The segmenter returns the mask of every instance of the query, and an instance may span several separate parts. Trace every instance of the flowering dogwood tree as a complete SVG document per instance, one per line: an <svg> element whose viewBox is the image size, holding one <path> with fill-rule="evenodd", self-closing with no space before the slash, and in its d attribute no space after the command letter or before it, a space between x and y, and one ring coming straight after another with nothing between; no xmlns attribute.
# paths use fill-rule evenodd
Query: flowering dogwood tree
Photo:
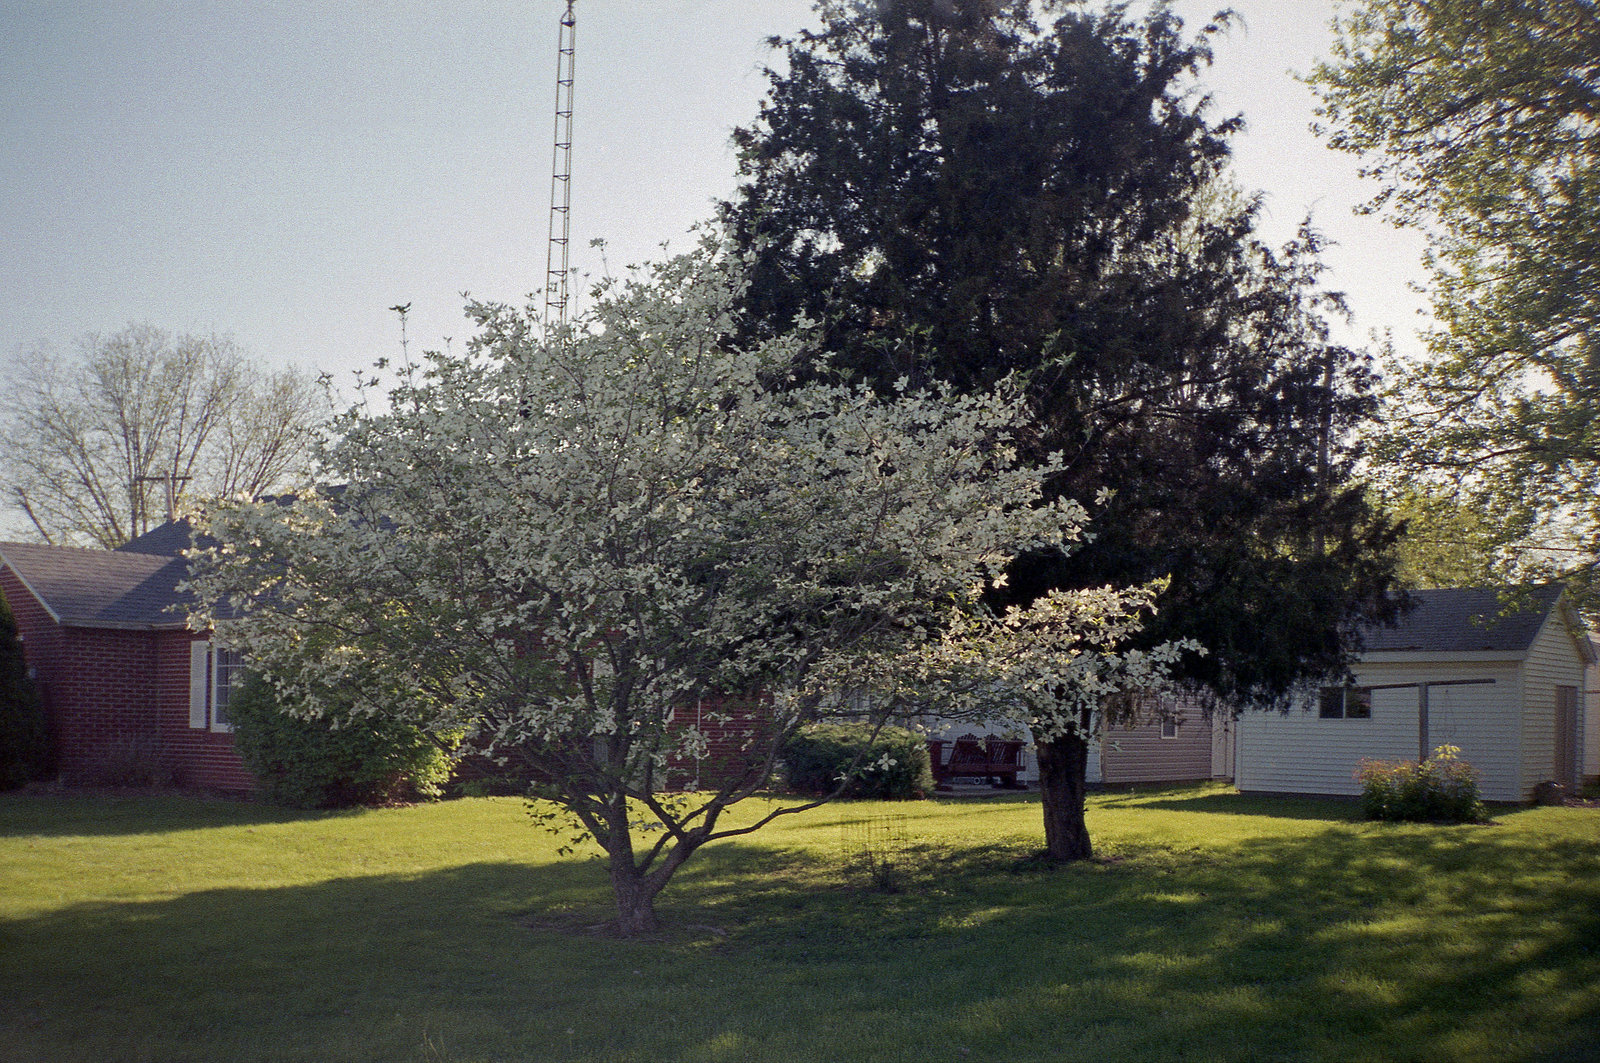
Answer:
<svg viewBox="0 0 1600 1063"><path fill-rule="evenodd" d="M374 716L403 718L438 732L470 731L497 756L516 758L563 817L604 849L624 934L655 928L654 899L676 870L705 843L745 833L811 804L779 803L755 823L725 824L725 810L765 785L786 737L842 700L831 695L883 679L908 662L982 658L980 643L1018 628L976 618L979 592L1017 551L1073 541L1085 515L1075 502L1041 502L1040 483L1054 468L1017 463L1009 439L1022 414L1005 392L974 399L906 388L886 398L859 387L786 378L808 341L804 328L748 350L728 343L743 263L713 243L602 290L594 311L569 334L541 340L535 319L500 306L472 306L481 331L463 355L433 353L391 393L383 409L362 405L342 417L322 464L339 491L307 492L290 502L219 502L201 523L218 545L194 551L194 589L208 603L194 619L247 654L290 703L309 715L334 702ZM703 697L741 706L742 759L717 788L691 792L680 766L706 750L707 738L692 709ZM1129 604L1111 592L1080 597L1031 625L1062 641L1128 623ZM927 693L907 685L872 701L880 717Z"/></svg>
<svg viewBox="0 0 1600 1063"><path fill-rule="evenodd" d="M928 640L913 653L877 662L870 678L859 680L873 690L889 692L896 703L915 704L946 718L1004 722L1027 729L1033 740L1040 776L1047 857L1063 861L1087 859L1094 853L1084 817L1088 755L1094 740L1110 726L1155 722L1170 704L1154 695L1175 689L1173 674L1184 653L1205 654L1205 648L1193 640L1171 641L1143 650L1130 644L1163 587L1159 583L1130 589L1050 590L1024 606L1013 606L998 614L966 602L951 608L937 639Z"/></svg>

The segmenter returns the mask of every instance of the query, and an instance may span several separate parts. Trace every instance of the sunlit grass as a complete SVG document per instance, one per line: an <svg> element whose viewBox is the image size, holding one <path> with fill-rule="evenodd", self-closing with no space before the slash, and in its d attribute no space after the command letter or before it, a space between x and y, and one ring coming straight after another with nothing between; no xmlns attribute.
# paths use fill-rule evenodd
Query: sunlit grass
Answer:
<svg viewBox="0 0 1600 1063"><path fill-rule="evenodd" d="M1357 823L1351 804L1244 798L1214 786L1096 795L1089 816L1101 859L1056 869L1030 859L1041 843L1037 799L835 804L702 854L663 895L661 913L672 929L656 941L623 941L588 931L611 915L602 868L587 859L561 859L515 799L486 799L345 814L289 814L258 806L168 798L0 796L0 1058L20 1061L344 1060L805 1061L860 1060L1576 1060L1600 1056L1600 812L1560 808L1498 811L1493 826L1441 827Z"/></svg>

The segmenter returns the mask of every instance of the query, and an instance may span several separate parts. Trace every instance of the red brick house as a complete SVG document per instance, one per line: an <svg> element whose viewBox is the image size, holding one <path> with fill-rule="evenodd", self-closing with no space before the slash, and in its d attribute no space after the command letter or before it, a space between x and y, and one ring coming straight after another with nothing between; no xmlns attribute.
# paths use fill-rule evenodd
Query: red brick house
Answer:
<svg viewBox="0 0 1600 1063"><path fill-rule="evenodd" d="M185 627L187 597L177 589L188 573L181 553L189 544L188 525L168 523L114 551L0 542L0 586L14 612L29 668L49 711L57 738L61 775L69 781L89 783L140 778L188 787L234 791L254 790L256 782L235 751L225 706L239 658ZM744 767L753 724L749 714L710 698L696 705L688 719L708 734L705 757L676 761L675 784L715 787Z"/></svg>
<svg viewBox="0 0 1600 1063"><path fill-rule="evenodd" d="M187 527L169 524L115 551L0 542L0 586L13 610L29 670L39 689L54 726L63 778L84 782L148 779L189 787L242 791L254 789L255 782L235 751L225 705L238 658L185 627L185 598L178 588L188 569L179 552L188 544Z"/></svg>

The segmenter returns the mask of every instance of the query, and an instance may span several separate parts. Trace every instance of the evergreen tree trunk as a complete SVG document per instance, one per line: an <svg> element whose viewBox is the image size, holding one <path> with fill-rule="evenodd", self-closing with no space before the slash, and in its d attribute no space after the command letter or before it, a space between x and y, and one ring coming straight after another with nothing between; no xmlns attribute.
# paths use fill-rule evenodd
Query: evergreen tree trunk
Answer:
<svg viewBox="0 0 1600 1063"><path fill-rule="evenodd" d="M1040 779L1047 855L1053 860L1065 862L1092 858L1092 847L1084 818L1088 740L1074 733L1035 745Z"/></svg>

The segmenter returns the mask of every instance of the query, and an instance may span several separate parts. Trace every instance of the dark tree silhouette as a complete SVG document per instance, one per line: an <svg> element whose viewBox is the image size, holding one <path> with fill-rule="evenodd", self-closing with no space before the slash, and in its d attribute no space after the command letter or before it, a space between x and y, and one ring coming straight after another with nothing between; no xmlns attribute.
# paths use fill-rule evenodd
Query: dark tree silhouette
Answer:
<svg viewBox="0 0 1600 1063"><path fill-rule="evenodd" d="M1299 682L1345 670L1358 621L1389 610L1394 532L1351 483L1355 430L1376 411L1367 357L1331 343L1322 315L1339 302L1319 289L1318 239L1309 229L1279 252L1255 236L1257 203L1230 185L1225 171L1237 119L1210 120L1205 99L1192 91L1220 21L1190 39L1170 11L1132 22L1121 10L1071 10L1045 25L1032 21L1027 4L987 0L896 0L876 5L825 5L823 28L775 44L787 57L755 124L736 133L744 180L723 219L756 259L743 327L774 332L802 314L820 322L834 360L814 372L854 372L882 386L939 379L971 391L1019 373L1033 404L1032 453L1063 452L1068 465L1051 490L1095 504L1094 541L1069 555L1023 556L1012 564L1009 601L1026 601L1048 589L1171 580L1143 639L1197 638L1210 653L1189 658L1184 677L1220 705L1282 700ZM1038 744L1050 853L1070 860L1092 852L1081 814L1088 730L1138 713L1130 703L1104 705L1082 735Z"/></svg>

